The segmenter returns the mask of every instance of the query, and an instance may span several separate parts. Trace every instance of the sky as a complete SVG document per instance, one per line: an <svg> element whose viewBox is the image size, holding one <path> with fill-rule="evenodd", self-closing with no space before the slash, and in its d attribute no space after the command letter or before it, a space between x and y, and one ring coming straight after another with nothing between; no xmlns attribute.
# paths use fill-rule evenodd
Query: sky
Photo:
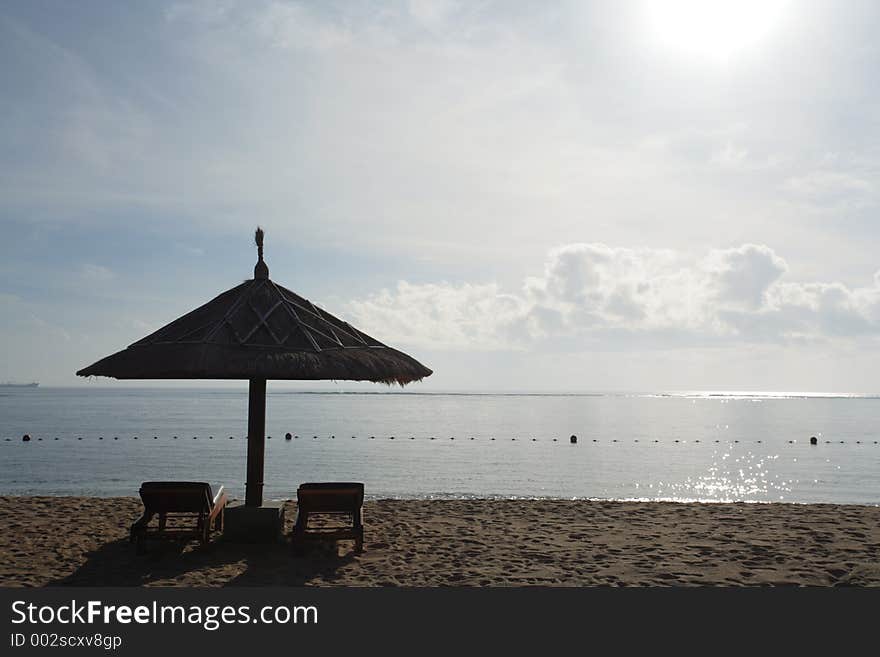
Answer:
<svg viewBox="0 0 880 657"><path fill-rule="evenodd" d="M133 385L104 379L79 380L74 371L118 350L253 275L255 226L266 230L266 257L272 278L436 371L409 391L753 390L878 392L880 364L880 103L880 4L868 2L686 0L606 2L266 1L127 2L11 0L0 7L0 379L46 385ZM369 383L273 383L315 389L373 390Z"/></svg>

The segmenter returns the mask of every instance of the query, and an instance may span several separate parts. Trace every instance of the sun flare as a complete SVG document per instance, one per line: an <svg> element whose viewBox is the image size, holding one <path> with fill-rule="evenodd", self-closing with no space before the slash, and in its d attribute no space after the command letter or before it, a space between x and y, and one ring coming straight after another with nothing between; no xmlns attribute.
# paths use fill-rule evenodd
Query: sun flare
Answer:
<svg viewBox="0 0 880 657"><path fill-rule="evenodd" d="M693 55L727 59L760 41L778 22L787 3L785 0L648 0L649 23L658 41L664 45Z"/></svg>

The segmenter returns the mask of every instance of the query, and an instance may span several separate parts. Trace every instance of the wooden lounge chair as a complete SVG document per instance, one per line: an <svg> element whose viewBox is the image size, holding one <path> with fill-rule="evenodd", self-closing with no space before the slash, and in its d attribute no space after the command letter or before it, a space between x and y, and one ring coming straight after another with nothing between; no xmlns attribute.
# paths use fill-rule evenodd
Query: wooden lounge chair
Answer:
<svg viewBox="0 0 880 657"><path fill-rule="evenodd" d="M304 483L297 490L298 513L293 532L292 540L294 547L299 548L305 541L322 540L336 541L343 539L354 539L356 552L360 553L363 549L363 534L362 509L364 494L364 483L329 482L327 483ZM344 518L349 523L345 526L321 527L309 527L309 518L316 515L328 515L335 519Z"/></svg>
<svg viewBox="0 0 880 657"><path fill-rule="evenodd" d="M203 545L209 543L211 530L222 531L227 498L222 486L214 495L208 482L143 482L139 492L144 505L144 514L131 526L130 539L141 549L143 540L149 537L188 538L198 538ZM149 527L150 520L158 515L158 527Z"/></svg>

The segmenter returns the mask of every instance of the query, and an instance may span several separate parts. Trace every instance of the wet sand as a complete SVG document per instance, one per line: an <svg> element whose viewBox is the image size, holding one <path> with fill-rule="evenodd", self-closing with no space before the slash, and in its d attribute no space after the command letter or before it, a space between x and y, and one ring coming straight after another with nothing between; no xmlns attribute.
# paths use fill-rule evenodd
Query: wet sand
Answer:
<svg viewBox="0 0 880 657"><path fill-rule="evenodd" d="M139 556L127 539L129 525L140 515L141 503L136 498L34 497L0 497L0 584L7 586L79 585L84 586L215 586L240 585L457 586L653 586L880 585L880 507L848 505L716 504L542 500L381 500L364 503L365 551L357 556L350 541L318 546L301 557L295 557L287 540L271 545L243 545L217 540L204 549L193 543L157 542ZM296 515L295 502L286 503L286 537Z"/></svg>

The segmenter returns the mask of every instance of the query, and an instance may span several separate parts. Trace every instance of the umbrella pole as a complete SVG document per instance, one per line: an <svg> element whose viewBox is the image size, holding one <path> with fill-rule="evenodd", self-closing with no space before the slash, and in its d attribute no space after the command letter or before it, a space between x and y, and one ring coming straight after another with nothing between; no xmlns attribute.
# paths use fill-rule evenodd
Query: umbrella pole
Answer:
<svg viewBox="0 0 880 657"><path fill-rule="evenodd" d="M245 502L246 506L255 507L261 507L263 500L263 488L265 436L266 394L266 379L250 379L249 386L248 433L247 464L246 497Z"/></svg>

